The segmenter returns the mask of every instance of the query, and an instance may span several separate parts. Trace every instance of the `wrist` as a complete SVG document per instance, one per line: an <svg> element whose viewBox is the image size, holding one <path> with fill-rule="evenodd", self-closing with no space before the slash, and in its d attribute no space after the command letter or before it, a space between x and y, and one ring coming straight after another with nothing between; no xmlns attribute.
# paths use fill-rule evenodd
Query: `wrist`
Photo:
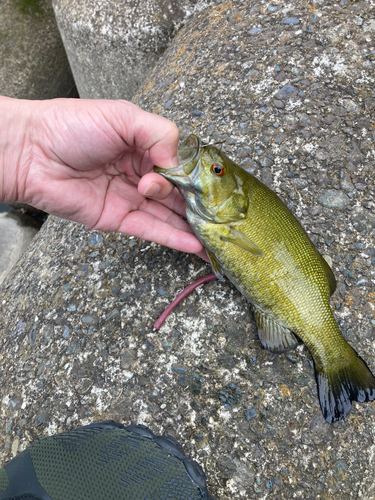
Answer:
<svg viewBox="0 0 375 500"><path fill-rule="evenodd" d="M23 195L26 187L23 185L21 172L26 172L28 160L30 156L31 143L30 138L33 102L31 101L21 100L0 96L0 114L1 118L0 129L0 202L10 203L13 202L24 202Z"/></svg>

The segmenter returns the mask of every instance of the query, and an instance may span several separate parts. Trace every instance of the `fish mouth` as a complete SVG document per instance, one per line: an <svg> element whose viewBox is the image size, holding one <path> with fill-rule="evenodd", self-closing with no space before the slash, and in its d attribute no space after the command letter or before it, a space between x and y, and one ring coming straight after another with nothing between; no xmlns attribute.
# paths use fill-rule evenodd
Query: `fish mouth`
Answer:
<svg viewBox="0 0 375 500"><path fill-rule="evenodd" d="M197 171L197 167L199 162L197 162L195 167L189 175L186 174L184 168L185 165L180 165L176 167L170 169L166 169L155 166L153 168L154 171L170 181L180 188L187 191L193 192L197 191L193 187L193 182L194 182L192 174Z"/></svg>
<svg viewBox="0 0 375 500"><path fill-rule="evenodd" d="M178 149L177 157L179 162L179 166L169 169L164 169L160 167L154 166L153 170L175 184L181 189L192 192L197 191L193 188L195 177L199 169L202 144L199 138L193 134L189 135Z"/></svg>

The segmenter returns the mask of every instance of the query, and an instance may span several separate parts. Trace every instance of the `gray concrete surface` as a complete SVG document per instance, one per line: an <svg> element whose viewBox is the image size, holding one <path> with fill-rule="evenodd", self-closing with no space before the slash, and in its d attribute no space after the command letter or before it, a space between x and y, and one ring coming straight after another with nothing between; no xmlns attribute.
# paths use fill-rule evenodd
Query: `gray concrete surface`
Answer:
<svg viewBox="0 0 375 500"><path fill-rule="evenodd" d="M229 283L211 282L185 300L157 333L151 325L167 304L187 284L210 271L209 266L197 258L119 234L99 234L75 224L51 218L0 288L1 371L2 389L0 448L2 461L8 459L35 439L87 423L96 418L143 423L159 433L167 432L178 437L187 452L204 466L212 494L219 500L374 499L375 404L354 404L347 420L328 426L320 414L311 356L302 344L294 351L277 356L262 349L248 305ZM223 146L230 156L278 192L302 223L321 252L329 256L339 284L331 302L342 333L374 370L375 364L375 334L374 105L374 6L372 2L307 3L297 0L286 3L232 1L207 10L186 24L175 38L135 99L142 107L174 119L183 134L194 131L204 140L226 141Z"/></svg>
<svg viewBox="0 0 375 500"><path fill-rule="evenodd" d="M78 89L81 98L106 98L131 100L139 88L143 85L148 74L169 44L170 40L186 20L195 12L199 12L211 4L218 4L220 0L155 0L151 2L147 0L132 0L125 2L118 0L53 0L54 11Z"/></svg>
<svg viewBox="0 0 375 500"><path fill-rule="evenodd" d="M0 214L0 285L7 275L23 253L24 253L38 231L38 227L33 227L27 224L21 214L14 212L5 212Z"/></svg>
<svg viewBox="0 0 375 500"><path fill-rule="evenodd" d="M75 86L66 55L55 20L51 2L47 0L28 1L24 0L1 0L0 8L0 95L25 99L44 99L67 96L74 90Z"/></svg>

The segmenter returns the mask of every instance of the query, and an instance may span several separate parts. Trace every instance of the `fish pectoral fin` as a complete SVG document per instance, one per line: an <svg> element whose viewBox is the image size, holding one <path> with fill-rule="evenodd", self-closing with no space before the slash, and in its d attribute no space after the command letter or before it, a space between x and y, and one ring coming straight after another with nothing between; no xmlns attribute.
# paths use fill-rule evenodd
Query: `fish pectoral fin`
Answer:
<svg viewBox="0 0 375 500"><path fill-rule="evenodd" d="M296 336L287 328L280 325L267 315L256 309L254 309L254 314L258 329L258 336L263 346L267 349L273 352L282 352L295 347L298 343Z"/></svg>
<svg viewBox="0 0 375 500"><path fill-rule="evenodd" d="M344 361L341 357L338 363L332 363L325 367L314 359L314 363L316 372L316 378L321 409L325 420L330 423L343 419L349 412L353 401L363 402L375 400L375 378L364 361L358 355L348 344L349 350Z"/></svg>
<svg viewBox="0 0 375 500"><path fill-rule="evenodd" d="M206 252L209 258L212 268L217 279L219 279L221 281L225 281L224 278L224 274L220 264L218 262L216 258L210 251L206 249Z"/></svg>
<svg viewBox="0 0 375 500"><path fill-rule="evenodd" d="M262 256L263 254L262 250L249 238L244 234L233 227L229 226L230 233L226 236L221 236L221 240L226 241L235 245L244 250L253 254L257 256Z"/></svg>

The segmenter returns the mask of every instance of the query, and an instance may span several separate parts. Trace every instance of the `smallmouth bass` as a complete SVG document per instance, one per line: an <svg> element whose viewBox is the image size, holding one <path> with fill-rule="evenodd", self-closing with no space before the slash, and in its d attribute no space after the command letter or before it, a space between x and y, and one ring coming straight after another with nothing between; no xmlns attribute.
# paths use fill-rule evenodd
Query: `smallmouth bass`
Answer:
<svg viewBox="0 0 375 500"><path fill-rule="evenodd" d="M336 287L336 281L330 267L314 246L298 221L275 193L231 160L215 146L203 144L193 133L184 142L178 150L180 166L170 169L154 167L154 171L162 175L176 185L186 202L187 218L195 234L205 248L216 277L222 281L224 274L252 305L259 337L264 347L274 352L281 352L297 345L299 337L308 348L313 358L320 405L324 418L330 423L344 418L350 410L352 401L373 401L375 397L375 378L365 363L343 337L337 325L330 307L330 298Z"/></svg>

